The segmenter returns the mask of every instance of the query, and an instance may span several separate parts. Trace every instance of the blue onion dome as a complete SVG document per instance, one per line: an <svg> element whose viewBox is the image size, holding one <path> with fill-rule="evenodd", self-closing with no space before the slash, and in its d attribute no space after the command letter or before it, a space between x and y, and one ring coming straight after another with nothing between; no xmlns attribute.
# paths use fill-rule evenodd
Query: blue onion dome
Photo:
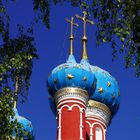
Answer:
<svg viewBox="0 0 140 140"><path fill-rule="evenodd" d="M75 87L80 88L85 90L89 93L89 97L90 95L94 90L93 86L95 81L95 77L90 68L90 65L86 63L87 65L82 64L84 63L80 63L80 64L76 62L74 57L73 55L69 55L69 57L66 63L62 64L58 66L53 70L48 78L47 82L48 86L48 90L51 96L53 97L56 92L62 88L69 87Z"/></svg>
<svg viewBox="0 0 140 140"><path fill-rule="evenodd" d="M34 139L33 136L33 130L32 123L30 121L23 117L19 115L17 110L15 107L14 110L15 115L13 119L13 120L17 120L17 121L21 127L21 131L20 129L19 132L20 134L20 131L23 132L23 139L26 140L31 140L31 138ZM16 135L14 131L12 137L15 137Z"/></svg>
<svg viewBox="0 0 140 140"><path fill-rule="evenodd" d="M120 94L118 84L114 77L113 77L106 71L96 66L91 66L92 73L95 75L96 81L95 87L95 92L92 93L91 99L94 100L98 101L102 103L103 103L108 106L112 113L112 116L118 111L120 102Z"/></svg>

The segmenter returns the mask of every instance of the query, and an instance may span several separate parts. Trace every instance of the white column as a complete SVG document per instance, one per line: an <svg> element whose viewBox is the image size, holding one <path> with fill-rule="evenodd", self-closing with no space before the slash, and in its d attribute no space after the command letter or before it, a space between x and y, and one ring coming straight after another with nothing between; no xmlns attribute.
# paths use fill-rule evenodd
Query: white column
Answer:
<svg viewBox="0 0 140 140"><path fill-rule="evenodd" d="M58 128L58 140L61 140L61 114L62 114L61 110L58 110L58 116L59 120L58 123L59 121Z"/></svg>
<svg viewBox="0 0 140 140"><path fill-rule="evenodd" d="M84 110L80 109L80 140L83 140L83 132L82 134L83 130L83 122L82 120L83 116L82 118L83 111Z"/></svg>

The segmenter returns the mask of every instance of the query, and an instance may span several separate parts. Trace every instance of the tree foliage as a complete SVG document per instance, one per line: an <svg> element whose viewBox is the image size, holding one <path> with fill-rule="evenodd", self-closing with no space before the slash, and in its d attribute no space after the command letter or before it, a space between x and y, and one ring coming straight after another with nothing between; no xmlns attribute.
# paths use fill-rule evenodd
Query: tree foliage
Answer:
<svg viewBox="0 0 140 140"><path fill-rule="evenodd" d="M0 92L0 139L5 140L3 139L8 139L8 136L10 136L13 130L13 128L14 128L12 123L10 123L10 116L13 116L14 115L12 109L11 111L11 107L13 103L13 101L12 103L13 98L10 92L9 91L11 90L7 90L9 89L5 87L5 90L4 88L1 94ZM6 94L3 94L4 93Z"/></svg>
<svg viewBox="0 0 140 140"><path fill-rule="evenodd" d="M86 10L94 15L94 18L96 22L97 27L96 36L96 44L99 45L102 43L109 42L111 46L113 49L113 61L115 57L116 58L118 52L122 53L124 55L125 65L126 68L133 67L135 70L136 76L140 76L140 1L138 0L69 0L55 0L51 1L47 0L33 0L34 8L34 10L39 12L40 18L46 26L48 28L50 28L49 20L50 18L50 7L51 3L56 4L60 3L69 2L72 6L76 7L80 7L84 10ZM121 46L117 45L121 42Z"/></svg>
<svg viewBox="0 0 140 140"><path fill-rule="evenodd" d="M18 77L18 93L20 93L23 97L25 93L25 91L28 91L29 85L29 80L32 72L33 60L33 59L38 57L36 53L36 49L34 47L34 38L31 36L29 35L33 32L32 31L31 29L28 29L27 33L25 32L24 34L23 26L20 26L19 24L19 35L15 38L12 39L10 38L6 41L0 49L0 60L1 64L0 66L2 73L2 75L0 75L1 83L7 85L11 87L14 92L15 89L16 77Z"/></svg>
<svg viewBox="0 0 140 140"><path fill-rule="evenodd" d="M9 28L10 22L10 18L8 15L5 7L2 0L0 2L0 38L1 42L0 47L0 139L5 140L11 140L13 132L17 132L14 134L17 139L22 138L25 133L27 135L22 128L22 127L17 121L12 119L15 115L13 111L14 102L18 100L18 94L22 95L22 97L26 97L30 84L29 80L32 72L33 63L33 59L38 57L36 52L34 39L33 34L33 29L29 27L26 31L23 26L18 24L17 26L18 28L18 34L16 37L12 38L10 36Z"/></svg>
<svg viewBox="0 0 140 140"><path fill-rule="evenodd" d="M12 109L13 108L14 98L13 99L14 95L14 94L8 87L4 87L0 94L0 139L3 140L13 140L17 139L19 140L19 138L22 139L24 135L28 136L28 137L32 138L31 134L28 132L24 131L23 126L20 124L18 122L14 117L15 114ZM14 134L14 138L13 136Z"/></svg>
<svg viewBox="0 0 140 140"><path fill-rule="evenodd" d="M104 0L98 1L94 0L92 11L94 15L94 18L97 19L97 27L98 29L96 33L97 37L97 44L99 44L105 42L110 42L113 49L113 55L115 59L117 51L121 52L119 53L124 53L125 65L126 68L131 67L133 66L135 70L136 74L136 76L140 76L140 27L140 9L139 4L140 6L140 1L138 0L132 1L134 0L123 0L125 1L119 0L110 0L106 1ZM118 40L120 40L122 45L123 46L118 46Z"/></svg>

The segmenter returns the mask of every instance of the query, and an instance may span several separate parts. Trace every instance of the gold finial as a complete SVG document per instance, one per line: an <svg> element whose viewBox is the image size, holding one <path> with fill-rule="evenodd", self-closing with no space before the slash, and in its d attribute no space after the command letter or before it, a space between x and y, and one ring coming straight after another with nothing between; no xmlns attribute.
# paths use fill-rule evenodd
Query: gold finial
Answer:
<svg viewBox="0 0 140 140"><path fill-rule="evenodd" d="M76 16L75 14L76 18L81 19L83 22L83 35L82 39L83 45L83 50L82 59L87 59L88 58L86 46L87 41L86 30L86 24L87 22L91 24L94 24L94 22L90 20L87 19L87 12L85 11L83 11L83 17L80 16L76 14Z"/></svg>
<svg viewBox="0 0 140 140"><path fill-rule="evenodd" d="M104 92L103 91L103 88L99 88L98 91L100 93Z"/></svg>
<svg viewBox="0 0 140 140"><path fill-rule="evenodd" d="M78 26L76 27L80 26L76 23L74 23L74 19L75 18L71 17L71 20L67 19L66 20L69 24L70 22L70 29L71 27L70 35L70 39L69 37L70 41L70 55L73 55L73 42L74 38L73 33L73 25Z"/></svg>

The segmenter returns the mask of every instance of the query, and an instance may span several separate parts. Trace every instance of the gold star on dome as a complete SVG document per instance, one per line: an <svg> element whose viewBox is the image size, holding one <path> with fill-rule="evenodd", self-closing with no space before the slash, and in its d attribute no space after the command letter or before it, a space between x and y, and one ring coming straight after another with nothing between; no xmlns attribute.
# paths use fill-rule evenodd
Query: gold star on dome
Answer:
<svg viewBox="0 0 140 140"><path fill-rule="evenodd" d="M109 88L111 85L111 84L108 80L107 85Z"/></svg>
<svg viewBox="0 0 140 140"><path fill-rule="evenodd" d="M75 77L71 74L68 74L67 77L69 80L74 78Z"/></svg>
<svg viewBox="0 0 140 140"><path fill-rule="evenodd" d="M98 91L100 93L104 92L103 91L103 88L99 88Z"/></svg>

